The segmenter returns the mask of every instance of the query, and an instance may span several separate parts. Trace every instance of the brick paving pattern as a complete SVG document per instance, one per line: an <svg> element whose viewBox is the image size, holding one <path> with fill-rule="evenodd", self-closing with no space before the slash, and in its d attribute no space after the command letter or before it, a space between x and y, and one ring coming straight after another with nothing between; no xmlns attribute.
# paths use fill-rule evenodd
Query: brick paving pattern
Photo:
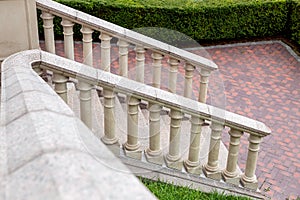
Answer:
<svg viewBox="0 0 300 200"><path fill-rule="evenodd" d="M272 43L268 42L210 47L205 50L191 49L188 51L210 58L218 65L219 69L211 75L210 79L207 103L223 108L229 111L249 117L263 122L272 129L272 134L264 139L261 145L257 169L257 175L261 191L269 196L273 199L296 199L300 194L300 61L288 51L285 45L280 42L276 41ZM239 164L243 171L245 165L246 155L248 143L247 139L248 135L246 134L242 137ZM145 83L151 84L151 57L149 51L146 55ZM111 53L112 57L112 73L118 73L118 52L117 47L113 46ZM135 54L132 46L129 49L129 76L134 78L134 60ZM94 66L99 68L100 64L100 45L95 42L93 51L94 59ZM166 60L164 58L162 72L162 88L167 88L166 84L168 79L168 69ZM75 46L75 60L82 62L82 43L76 41ZM177 93L182 94L184 75L181 63L180 64ZM194 98L196 99L198 94L199 76L196 76L193 80ZM63 56L63 42L57 41L56 46L57 54ZM223 137L224 143L228 145L228 134L224 133ZM44 43L41 41L41 48L44 49Z"/></svg>

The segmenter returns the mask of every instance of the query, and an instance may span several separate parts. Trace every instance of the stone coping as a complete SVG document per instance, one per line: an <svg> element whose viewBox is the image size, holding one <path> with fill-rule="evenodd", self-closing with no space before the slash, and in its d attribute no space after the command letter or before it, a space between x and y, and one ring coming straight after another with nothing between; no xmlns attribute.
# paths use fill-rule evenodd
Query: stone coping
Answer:
<svg viewBox="0 0 300 200"><path fill-rule="evenodd" d="M55 15L83 25L89 27L94 30L105 32L111 35L122 39L131 43L143 46L146 48L150 48L151 50L163 53L175 58L184 60L201 69L211 71L216 70L218 67L213 61L181 49L175 47L167 44L146 36L122 27L98 18L77 10L50 0L36 0L37 8L46 11Z"/></svg>
<svg viewBox="0 0 300 200"><path fill-rule="evenodd" d="M112 74L65 58L39 50L30 50L11 56L10 63L27 55L24 59L30 55L36 58L35 62L42 68L46 68L57 72L63 73L65 76L83 80L93 85L97 85L101 87L113 89L114 91L139 98L143 100L160 104L168 108L178 110L184 113L199 117L203 119L220 123L231 128L237 129L245 132L263 137L270 134L271 132L270 128L263 123L225 110L206 104L202 103L174 94L131 80L127 78Z"/></svg>
<svg viewBox="0 0 300 200"><path fill-rule="evenodd" d="M1 72L1 101L0 164L0 193L1 199L41 199L45 200L50 199L134 199L157 199L139 181L119 159L114 156L102 142L79 120L65 103L32 69L31 63L43 63L42 58L49 56L38 50L32 50L14 54L3 61ZM56 56L57 62L67 62Z"/></svg>

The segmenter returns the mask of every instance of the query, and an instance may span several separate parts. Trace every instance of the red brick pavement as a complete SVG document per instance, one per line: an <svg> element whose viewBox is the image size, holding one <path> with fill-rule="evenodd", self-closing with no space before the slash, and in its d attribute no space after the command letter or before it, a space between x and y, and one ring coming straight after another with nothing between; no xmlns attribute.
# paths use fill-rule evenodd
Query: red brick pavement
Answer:
<svg viewBox="0 0 300 200"><path fill-rule="evenodd" d="M205 50L189 50L195 53L210 58L219 66L219 70L213 73L210 78L207 103L211 104L228 110L263 122L272 129L272 135L265 138L261 146L257 169L257 175L259 182L259 186L262 191L273 199L279 200L288 198L295 199L300 195L300 63L287 49L281 42L268 43L246 44L232 46L222 46L210 47ZM244 170L248 141L247 143L247 133L243 137L240 153L239 164ZM149 52L146 57L145 84L151 84L152 73L151 72L151 57ZM117 48L113 47L111 52L112 58L112 73L118 73L118 55ZM99 68L100 64L100 44L94 44L93 54L94 58L94 66ZM134 78L134 60L135 54L132 47L130 48L129 55L130 60L129 67L129 76ZM166 59L163 60L164 66L162 69L162 88L167 88L168 73ZM181 63L179 71L177 93L182 94L184 75ZM75 60L82 62L82 44L75 42ZM196 70L193 86L195 100L198 94L199 77ZM56 44L57 55L58 54L63 56L63 44L59 40ZM228 146L228 135L224 132L224 141ZM41 41L41 48L44 49L44 43Z"/></svg>

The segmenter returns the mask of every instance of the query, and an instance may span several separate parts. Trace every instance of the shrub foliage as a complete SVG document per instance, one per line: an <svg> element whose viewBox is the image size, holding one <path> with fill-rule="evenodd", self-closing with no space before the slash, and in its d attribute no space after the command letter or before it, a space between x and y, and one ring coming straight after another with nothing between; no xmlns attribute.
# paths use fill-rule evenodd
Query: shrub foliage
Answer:
<svg viewBox="0 0 300 200"><path fill-rule="evenodd" d="M221 1L217 0L119 0L55 0L61 3L97 17L130 29L134 29L142 27L163 27L169 29L178 31L187 35L198 41L205 40L236 39L285 35L300 44L300 0L225 0ZM55 28L55 36L62 36L62 29L60 25ZM75 37L81 38L78 25L75 29ZM154 37L158 33L143 33ZM163 41L175 43L169 40L169 38L162 38ZM171 37L171 39L180 41L180 38ZM55 19L56 24L60 23L60 19Z"/></svg>

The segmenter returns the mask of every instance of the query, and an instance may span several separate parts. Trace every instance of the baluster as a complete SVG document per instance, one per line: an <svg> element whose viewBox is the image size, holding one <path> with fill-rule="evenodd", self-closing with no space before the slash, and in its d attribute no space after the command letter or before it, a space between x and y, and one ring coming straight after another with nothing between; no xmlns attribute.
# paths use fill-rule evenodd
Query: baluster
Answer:
<svg viewBox="0 0 300 200"><path fill-rule="evenodd" d="M141 46L136 46L135 50L136 52L136 81L143 83L144 83L144 73L145 57L145 49Z"/></svg>
<svg viewBox="0 0 300 200"><path fill-rule="evenodd" d="M91 97L91 93L92 85L81 80L78 80L78 88L80 92L79 99L80 97L80 111L81 119L91 130L92 128L92 116ZM86 64L91 66L93 65L92 44L92 36L93 30L83 25L80 31L81 31L83 35L83 40L82 38L83 44L83 54L84 64Z"/></svg>
<svg viewBox="0 0 300 200"><path fill-rule="evenodd" d="M176 93L177 74L178 70L179 60L178 60L175 58L170 57L169 62L170 67L169 70L169 91L173 93Z"/></svg>
<svg viewBox="0 0 300 200"><path fill-rule="evenodd" d="M112 37L104 32L101 32L100 36L99 37L101 40L101 69L105 71L110 72L111 56L111 46L110 42L112 38Z"/></svg>
<svg viewBox="0 0 300 200"><path fill-rule="evenodd" d="M102 137L102 141L106 144L109 145L113 145L109 147L112 151L114 151L116 155L119 155L119 149L118 138L116 137L115 122L116 121L115 116L115 98L116 94L115 93L112 89L105 88L103 89L104 103L104 137ZM112 38L112 37L104 32L101 32L100 36L99 37L101 40L101 69L105 71L110 72L111 58L111 46L110 42Z"/></svg>
<svg viewBox="0 0 300 200"><path fill-rule="evenodd" d="M208 161L206 165L204 165L204 172L207 177L212 179L219 180L221 179L221 173L219 169L218 159L219 155L220 144L221 136L222 131L224 127L222 124L213 121L211 125L211 134L209 150Z"/></svg>
<svg viewBox="0 0 300 200"><path fill-rule="evenodd" d="M115 104L115 95L112 89L105 89L103 90L104 102L104 137L102 137L102 141L106 144L110 145L115 144L118 142L118 138L116 137L115 130L115 114L114 110Z"/></svg>
<svg viewBox="0 0 300 200"><path fill-rule="evenodd" d="M119 51L119 61L120 75L124 77L128 77L128 49L129 43L123 40L118 39L120 40L118 41Z"/></svg>
<svg viewBox="0 0 300 200"><path fill-rule="evenodd" d="M152 53L153 63L153 87L160 88L161 80L161 68L162 64L161 63L163 56L163 55L159 53L154 52Z"/></svg>
<svg viewBox="0 0 300 200"><path fill-rule="evenodd" d="M80 30L83 36L83 40L82 38L83 44L83 63L90 66L93 66L93 61L92 44L92 36L93 30L91 28L84 26L82 26L81 30Z"/></svg>
<svg viewBox="0 0 300 200"><path fill-rule="evenodd" d="M254 135L250 135L248 140L249 140L248 154L247 157L245 172L243 176L242 177L241 182L244 187L251 189L256 190L258 186L258 182L255 173L257 164L257 160L258 156L259 146L262 140L263 139L259 136Z"/></svg>
<svg viewBox="0 0 300 200"><path fill-rule="evenodd" d="M124 149L127 156L137 159L141 159L142 152L140 149L140 144L138 140L138 112L139 112L138 108L140 101L140 100L134 97L127 96L128 100L127 121L127 141L124 145Z"/></svg>
<svg viewBox="0 0 300 200"><path fill-rule="evenodd" d="M53 20L54 16L52 14L45 11L42 11L42 14L40 16L43 20L44 35L45 39L45 48L47 52L55 54L55 43L54 39Z"/></svg>
<svg viewBox="0 0 300 200"><path fill-rule="evenodd" d="M160 144L160 134L161 136L160 129L160 116L161 106L157 104L151 103L149 103L149 132L150 136L149 141L149 147L146 151L145 153L146 157L149 162L161 165L163 164L163 159L162 152Z"/></svg>
<svg viewBox="0 0 300 200"><path fill-rule="evenodd" d="M54 27L53 23L54 15L45 11L42 11L42 14L39 16L42 18L43 22L44 33L45 43L45 49L47 52L55 54L55 44L54 35L54 31L53 27ZM48 70L44 69L38 72L40 76L45 77L47 77L47 71ZM53 77L54 78L56 74L54 72Z"/></svg>
<svg viewBox="0 0 300 200"><path fill-rule="evenodd" d="M61 25L63 26L64 42L64 49L65 57L69 59L74 60L74 46L73 33L73 29L74 23L66 19L62 19Z"/></svg>
<svg viewBox="0 0 300 200"><path fill-rule="evenodd" d="M243 134L243 132L242 131L231 128L230 132L229 130L230 138L230 142L228 154L226 169L223 172L223 177L224 181L235 185L239 185L239 182L240 178L238 173L236 169L237 165L238 158L240 145L240 139Z"/></svg>
<svg viewBox="0 0 300 200"><path fill-rule="evenodd" d="M206 102L207 92L208 86L208 82L210 73L211 72L204 69L201 69L200 75L201 74L200 86L199 97L198 101L204 103Z"/></svg>
<svg viewBox="0 0 300 200"><path fill-rule="evenodd" d="M168 167L180 170L182 169L183 162L181 158L180 151L180 141L181 125L181 121L183 117L182 113L179 111L171 109L170 116L171 117L170 130L169 150L169 151L166 157L166 163Z"/></svg>
<svg viewBox="0 0 300 200"><path fill-rule="evenodd" d="M52 79L53 83L55 84L55 88L54 89L57 94L67 103L68 103L67 88L67 84L68 78L61 74L55 73L54 74L54 75Z"/></svg>
<svg viewBox="0 0 300 200"><path fill-rule="evenodd" d="M200 142L202 125L204 122L204 120L199 118L199 117L192 116L191 121L191 131L190 142L188 159L184 163L185 169L186 167L187 172L195 174L201 174L202 172L202 166L201 166L199 161L200 149Z"/></svg>
<svg viewBox="0 0 300 200"><path fill-rule="evenodd" d="M184 96L188 98L191 98L192 96L192 81L194 80L192 80L195 67L189 63L186 63L185 68L185 74L184 91Z"/></svg>

